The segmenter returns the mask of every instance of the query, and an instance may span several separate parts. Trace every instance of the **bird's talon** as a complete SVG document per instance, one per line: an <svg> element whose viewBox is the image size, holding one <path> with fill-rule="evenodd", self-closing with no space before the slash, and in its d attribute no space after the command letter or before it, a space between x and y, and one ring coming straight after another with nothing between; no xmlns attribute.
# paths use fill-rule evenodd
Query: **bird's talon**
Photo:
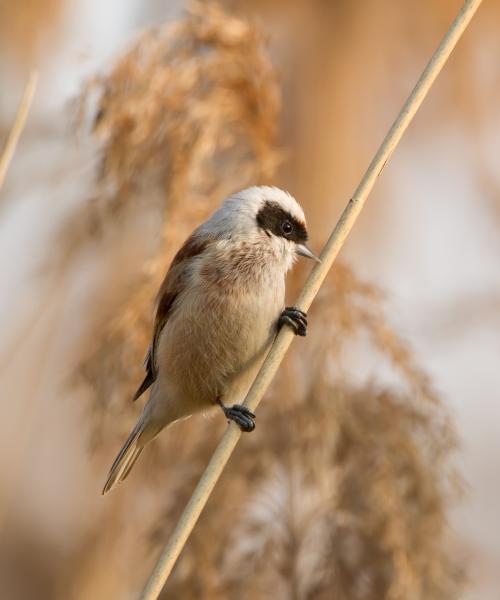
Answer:
<svg viewBox="0 0 500 600"><path fill-rule="evenodd" d="M292 307L286 307L282 313L278 321L278 330L285 324L289 325L293 329L295 334L301 336L306 336L307 332L307 314L299 309Z"/></svg>
<svg viewBox="0 0 500 600"><path fill-rule="evenodd" d="M230 407L223 407L224 413L229 422L233 421L239 426L242 431L247 432L252 432L255 428L255 423L253 419L255 418L255 414L249 410L246 406L237 404Z"/></svg>

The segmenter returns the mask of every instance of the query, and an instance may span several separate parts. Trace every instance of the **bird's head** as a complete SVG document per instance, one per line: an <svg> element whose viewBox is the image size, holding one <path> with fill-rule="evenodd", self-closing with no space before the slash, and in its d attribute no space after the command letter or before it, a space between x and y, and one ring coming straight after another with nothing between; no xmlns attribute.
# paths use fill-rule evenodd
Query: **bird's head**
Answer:
<svg viewBox="0 0 500 600"><path fill-rule="evenodd" d="M261 243L275 250L277 256L283 259L289 268L297 255L320 261L306 245L308 235L304 213L297 201L288 193L276 187L264 186L254 186L236 193L227 199L219 211L214 216L218 226L224 229L225 234L230 236L234 241L242 239L256 243Z"/></svg>

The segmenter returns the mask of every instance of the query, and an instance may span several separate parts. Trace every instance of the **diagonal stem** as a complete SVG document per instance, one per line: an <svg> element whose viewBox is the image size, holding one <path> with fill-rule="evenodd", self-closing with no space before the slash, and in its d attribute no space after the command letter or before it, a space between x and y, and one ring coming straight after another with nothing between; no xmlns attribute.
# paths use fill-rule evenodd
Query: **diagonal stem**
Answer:
<svg viewBox="0 0 500 600"><path fill-rule="evenodd" d="M14 123L7 139L4 149L0 158L0 189L2 188L7 172L18 142L26 122L35 92L37 86L38 74L36 71L32 71L30 75L23 94Z"/></svg>
<svg viewBox="0 0 500 600"><path fill-rule="evenodd" d="M353 196L349 201L322 252L320 257L322 262L313 268L295 305L302 310L308 309L317 293L362 209L367 198L380 174L461 36L480 5L482 0L467 0L434 53L374 157ZM239 428L233 422L225 432L180 518L153 571L141 595L141 600L153 600L158 597L172 569L241 435ZM275 341L245 400L245 404L254 412L278 368L294 336L289 328L282 328Z"/></svg>

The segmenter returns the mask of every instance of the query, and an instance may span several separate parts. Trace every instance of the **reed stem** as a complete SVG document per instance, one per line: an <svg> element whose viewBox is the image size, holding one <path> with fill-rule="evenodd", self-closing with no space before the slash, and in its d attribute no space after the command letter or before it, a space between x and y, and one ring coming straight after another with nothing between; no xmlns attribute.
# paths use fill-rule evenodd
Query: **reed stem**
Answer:
<svg viewBox="0 0 500 600"><path fill-rule="evenodd" d="M27 83L13 125L9 134L3 151L0 157L0 190L5 180L9 166L15 151L20 137L25 125L36 89L38 80L38 73L32 70Z"/></svg>

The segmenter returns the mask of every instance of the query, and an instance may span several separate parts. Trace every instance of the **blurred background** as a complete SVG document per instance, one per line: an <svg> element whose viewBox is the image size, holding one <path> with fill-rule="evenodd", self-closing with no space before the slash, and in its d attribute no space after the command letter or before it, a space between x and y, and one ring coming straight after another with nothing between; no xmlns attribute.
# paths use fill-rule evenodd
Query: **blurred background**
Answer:
<svg viewBox="0 0 500 600"><path fill-rule="evenodd" d="M38 70L39 82L27 123L0 192L0 382L0 597L12 599L135 599L226 425L219 414L197 416L170 429L155 442L123 486L104 498L100 494L108 467L141 408L130 399L142 376L142 362L150 337L154 296L169 261L184 238L231 192L255 183L272 183L289 190L305 208L313 249L319 251L416 79L460 7L462 1L320 0L198 2L168 0L0 0L0 144L5 144L31 71ZM500 158L500 6L485 1L388 165L311 311L308 338L295 342L259 410L257 432L243 437L164 590L162 598L243 599L497 599L500 586L500 401ZM299 264L288 280L291 302L303 283L310 265Z"/></svg>

